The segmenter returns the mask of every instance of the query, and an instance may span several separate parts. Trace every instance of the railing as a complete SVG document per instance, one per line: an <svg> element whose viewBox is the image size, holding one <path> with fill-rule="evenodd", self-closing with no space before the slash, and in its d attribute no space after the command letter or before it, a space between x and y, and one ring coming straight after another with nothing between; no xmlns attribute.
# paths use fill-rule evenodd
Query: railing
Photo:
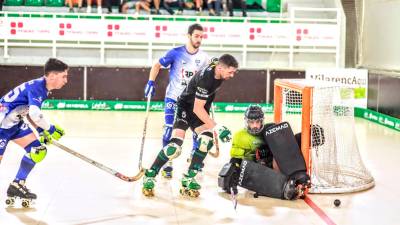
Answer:
<svg viewBox="0 0 400 225"><path fill-rule="evenodd" d="M186 43L186 33L188 25L197 22L202 24L205 29L202 49L207 51L228 52L235 52L241 55L241 67L246 67L249 61L248 56L255 53L262 54L270 54L271 59L275 53L287 54L287 68L293 68L294 62L294 55L299 53L330 54L334 55L336 68L341 66L340 57L342 51L341 12L337 9L293 8L289 18L257 18L223 17L175 16L150 16L114 15L74 14L58 13L0 12L0 48L3 47L3 59L0 63L6 64L13 56L9 49L14 47L35 48L40 47L51 48L51 57L57 57L59 49L65 48L76 49L98 49L98 65L107 65L106 58L106 51L112 49L147 51L145 66L151 66L154 56L154 50L167 50L174 46ZM331 18L296 18L296 12L301 11L311 13L315 11L336 14ZM82 66L88 66L83 62Z"/></svg>

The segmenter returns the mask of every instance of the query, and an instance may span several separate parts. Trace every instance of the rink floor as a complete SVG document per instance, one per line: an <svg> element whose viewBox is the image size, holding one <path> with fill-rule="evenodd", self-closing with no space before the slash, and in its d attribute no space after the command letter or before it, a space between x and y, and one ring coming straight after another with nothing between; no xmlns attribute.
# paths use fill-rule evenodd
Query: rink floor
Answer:
<svg viewBox="0 0 400 225"><path fill-rule="evenodd" d="M375 187L366 191L349 194L313 194L307 196L314 204L314 209L320 209L319 214L304 200L288 201L273 199L265 197L253 198L253 193L244 189L239 189L238 204L235 212L229 196L221 191L217 185L217 177L220 169L229 159L229 145L222 145L220 158L206 157L204 172L199 177L202 188L200 197L196 199L180 196L179 190L181 174L188 166L187 160L191 147L191 135L187 135L181 156L174 161L174 177L171 181L161 177L157 178L155 197L148 198L141 195L141 180L134 183L124 182L73 156L54 146L50 147L46 159L37 165L29 177L27 186L39 196L33 208L23 209L19 205L11 209L5 205L6 189L16 173L22 156L25 152L13 143L9 144L0 167L0 224L10 225L25 224L73 224L77 225L92 224L201 224L326 224L331 221L335 224L398 224L400 217L398 202L400 193L397 183L400 155L400 133L362 119L356 119L357 140L364 162L375 178ZM104 112L82 111L45 111L50 121L56 121L65 128L67 134L59 142L126 175L133 176L137 171L144 119L144 112ZM149 120L143 162L145 167L149 167L161 147L163 114L151 112ZM240 129L243 125L242 114L216 113L217 120L233 130ZM341 199L341 207L334 207L333 203L334 199ZM271 120L273 116L269 114L266 119Z"/></svg>

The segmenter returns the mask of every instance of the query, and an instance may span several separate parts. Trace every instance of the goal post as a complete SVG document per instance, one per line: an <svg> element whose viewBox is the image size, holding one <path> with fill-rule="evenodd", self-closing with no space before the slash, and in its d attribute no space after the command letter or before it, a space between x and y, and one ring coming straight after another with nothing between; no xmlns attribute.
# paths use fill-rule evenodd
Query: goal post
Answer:
<svg viewBox="0 0 400 225"><path fill-rule="evenodd" d="M305 160L308 174L310 175L312 185L308 193L342 193L359 191L374 187L374 179L363 163L358 147L355 133L354 110L353 104L354 102L352 89L346 88L342 88L332 83L313 80L301 79L276 79L274 85L274 122L277 123L285 121L289 122L295 134L301 131L301 150ZM320 131L312 129L313 126L318 126L323 128L323 135L322 136ZM317 141L323 136L323 143Z"/></svg>

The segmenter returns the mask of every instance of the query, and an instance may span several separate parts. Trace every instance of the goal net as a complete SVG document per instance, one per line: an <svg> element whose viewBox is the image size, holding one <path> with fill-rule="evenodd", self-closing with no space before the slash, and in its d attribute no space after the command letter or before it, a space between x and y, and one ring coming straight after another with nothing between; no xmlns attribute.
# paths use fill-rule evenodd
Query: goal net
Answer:
<svg viewBox="0 0 400 225"><path fill-rule="evenodd" d="M374 186L374 180L370 173L366 168L362 160L358 147L355 132L354 112L353 101L353 93L352 89L339 87L334 84L330 83L313 80L299 79L281 79L275 80L274 87L274 119L276 123L288 121L295 133L302 132L301 137L301 150L306 162L307 171L311 178L311 187L308 193L339 193L352 192L364 190ZM323 127L323 136L320 129L311 129L318 126Z"/></svg>

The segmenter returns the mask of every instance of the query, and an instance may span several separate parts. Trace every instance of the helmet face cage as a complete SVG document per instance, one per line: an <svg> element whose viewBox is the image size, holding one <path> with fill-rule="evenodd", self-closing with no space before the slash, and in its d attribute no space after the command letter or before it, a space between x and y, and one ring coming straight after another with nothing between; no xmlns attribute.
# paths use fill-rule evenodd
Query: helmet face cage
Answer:
<svg viewBox="0 0 400 225"><path fill-rule="evenodd" d="M259 134L262 130L264 126L264 118L258 119L249 119L245 118L245 126L247 130L249 133L254 135ZM251 128L250 126L250 122L254 122L255 121L260 121L261 125L260 127L255 127Z"/></svg>
<svg viewBox="0 0 400 225"><path fill-rule="evenodd" d="M261 107L257 105L252 105L248 107L245 113L245 127L249 133L255 135L255 134L259 134L262 130L264 126L264 114ZM250 122L256 122L254 121L259 121L261 125L259 128L251 128L250 126Z"/></svg>

